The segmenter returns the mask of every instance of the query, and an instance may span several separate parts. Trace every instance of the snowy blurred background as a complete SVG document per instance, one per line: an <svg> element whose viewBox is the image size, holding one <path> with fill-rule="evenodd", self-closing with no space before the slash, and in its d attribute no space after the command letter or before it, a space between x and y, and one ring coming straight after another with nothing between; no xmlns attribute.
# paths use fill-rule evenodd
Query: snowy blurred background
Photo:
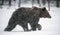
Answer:
<svg viewBox="0 0 60 35"><path fill-rule="evenodd" d="M51 19L47 18L42 18L39 20L39 24L43 25L42 26L42 30L38 31L39 30L35 31L27 32L23 32L23 31L22 27L18 25L10 32L4 32L4 30L8 24L9 19L14 11L18 8L21 7L32 7L32 0L21 0L20 4L19 5L19 0L0 0L0 35L60 35L60 0L47 0L49 1L45 0L40 0L40 5L42 6L39 6L38 2L37 4L37 0L34 0L33 4L35 5L33 6L42 7L46 7L50 14L52 18ZM43 1L43 2L42 3L42 1ZM49 10L50 10L50 11L49 12Z"/></svg>

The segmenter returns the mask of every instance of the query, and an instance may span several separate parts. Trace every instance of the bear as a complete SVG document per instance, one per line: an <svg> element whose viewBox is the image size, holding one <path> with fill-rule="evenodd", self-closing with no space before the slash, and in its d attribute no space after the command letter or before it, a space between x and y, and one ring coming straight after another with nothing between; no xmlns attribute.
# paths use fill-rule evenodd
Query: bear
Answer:
<svg viewBox="0 0 60 35"><path fill-rule="evenodd" d="M15 11L13 13L10 19L9 20L8 25L5 29L4 31L10 31L14 29L16 25L20 25L24 30L25 31L31 31L28 29L28 25L27 24L29 23L31 27L31 30L35 31L37 27L39 31L40 29L41 31L41 26L42 25L38 24L39 18L43 18L41 17L47 18L45 17L50 18L51 18L51 17L46 8L45 7L41 8L36 7L30 8L20 7L22 8L19 8Z"/></svg>

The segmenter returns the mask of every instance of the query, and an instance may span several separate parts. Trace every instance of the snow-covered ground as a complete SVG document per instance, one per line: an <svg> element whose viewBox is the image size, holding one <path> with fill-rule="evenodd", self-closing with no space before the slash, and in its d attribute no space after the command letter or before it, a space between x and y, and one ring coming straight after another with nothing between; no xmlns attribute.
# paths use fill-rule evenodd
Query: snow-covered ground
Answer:
<svg viewBox="0 0 60 35"><path fill-rule="evenodd" d="M51 10L49 12L52 18L51 19L47 18L41 18L39 22L39 24L43 25L42 26L42 30L38 31L39 30L35 31L27 32L23 32L23 30L18 24L15 29L14 29L10 32L5 32L4 30L6 27L8 23L9 19L11 16L14 10L15 11L18 7L16 5L14 8L14 4L13 7L12 5L9 9L8 6L3 6L2 10L1 8L0 11L0 35L60 35L60 8L55 7L51 7ZM22 6L29 7L31 7L30 1L29 4L26 4L22 3ZM47 6L46 8L48 9ZM16 4L17 4L17 3L16 2ZM23 6L23 4L24 4L24 5Z"/></svg>

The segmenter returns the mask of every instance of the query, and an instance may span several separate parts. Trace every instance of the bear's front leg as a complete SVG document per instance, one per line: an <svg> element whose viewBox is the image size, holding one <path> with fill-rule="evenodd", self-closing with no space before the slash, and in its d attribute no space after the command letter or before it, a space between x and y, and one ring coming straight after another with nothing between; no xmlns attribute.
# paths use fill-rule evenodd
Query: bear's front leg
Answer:
<svg viewBox="0 0 60 35"><path fill-rule="evenodd" d="M28 27L28 23L22 22L23 23L19 22L19 24L23 29L25 31L29 31Z"/></svg>
<svg viewBox="0 0 60 35"><path fill-rule="evenodd" d="M31 28L31 30L36 31L36 24L37 23L33 22L31 24L30 22Z"/></svg>
<svg viewBox="0 0 60 35"><path fill-rule="evenodd" d="M37 23L36 28L38 28L39 31L40 29L41 31L42 27L39 23L38 25Z"/></svg>
<svg viewBox="0 0 60 35"><path fill-rule="evenodd" d="M30 22L31 28L31 30L36 31L36 28L38 27L36 27L38 24L39 19L34 17L32 21Z"/></svg>

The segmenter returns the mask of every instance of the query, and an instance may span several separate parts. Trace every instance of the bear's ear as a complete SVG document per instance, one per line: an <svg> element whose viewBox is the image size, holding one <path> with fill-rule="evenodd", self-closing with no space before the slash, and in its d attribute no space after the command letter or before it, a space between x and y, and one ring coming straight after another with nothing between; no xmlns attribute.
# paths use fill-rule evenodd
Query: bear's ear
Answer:
<svg viewBox="0 0 60 35"><path fill-rule="evenodd" d="M38 7L33 7L33 10L38 10Z"/></svg>
<svg viewBox="0 0 60 35"><path fill-rule="evenodd" d="M42 11L45 11L47 9L44 7L43 6Z"/></svg>

